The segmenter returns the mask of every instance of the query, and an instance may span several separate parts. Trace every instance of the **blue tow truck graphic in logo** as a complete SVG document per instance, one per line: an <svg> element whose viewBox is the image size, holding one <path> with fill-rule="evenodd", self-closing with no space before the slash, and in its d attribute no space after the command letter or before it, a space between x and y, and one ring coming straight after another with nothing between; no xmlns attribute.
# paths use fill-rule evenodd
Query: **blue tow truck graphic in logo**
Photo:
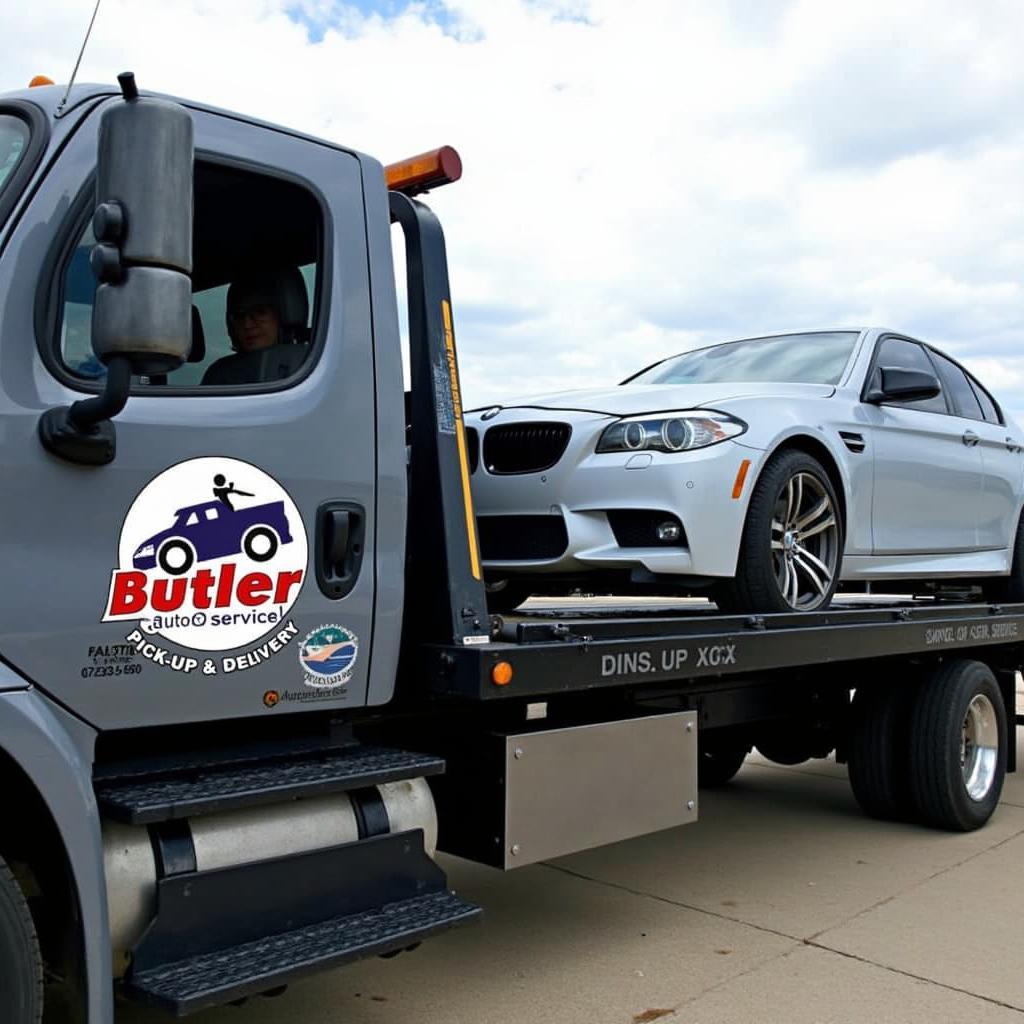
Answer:
<svg viewBox="0 0 1024 1024"><path fill-rule="evenodd" d="M230 494L254 496L248 492L236 490L233 484L227 485L224 476L219 474L214 478L216 500L176 509L174 524L142 542L134 552L133 564L136 569L147 570L158 566L169 575L178 576L188 572L194 564L243 552L255 562L266 562L273 558L281 546L293 542L282 500L274 501L238 510L234 509L230 501Z"/></svg>

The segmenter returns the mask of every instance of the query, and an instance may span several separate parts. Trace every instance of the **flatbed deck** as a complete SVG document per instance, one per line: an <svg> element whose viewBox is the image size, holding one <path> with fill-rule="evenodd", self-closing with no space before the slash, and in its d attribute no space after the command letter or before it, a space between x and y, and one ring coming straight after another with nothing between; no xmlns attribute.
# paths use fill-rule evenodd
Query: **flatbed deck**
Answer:
<svg viewBox="0 0 1024 1024"><path fill-rule="evenodd" d="M859 595L839 599L826 611L800 614L722 615L709 602L685 601L610 602L606 600L532 602L514 615L495 617L489 644L429 646L433 692L439 696L489 701L520 697L543 697L598 688L668 683L773 672L794 667L846 663L897 656L931 657L983 647L1006 649L1006 665L1020 665L1019 647L1024 641L1024 604L956 603L935 599L884 600ZM494 667L504 660L512 666L512 679L507 685L496 685L491 675Z"/></svg>

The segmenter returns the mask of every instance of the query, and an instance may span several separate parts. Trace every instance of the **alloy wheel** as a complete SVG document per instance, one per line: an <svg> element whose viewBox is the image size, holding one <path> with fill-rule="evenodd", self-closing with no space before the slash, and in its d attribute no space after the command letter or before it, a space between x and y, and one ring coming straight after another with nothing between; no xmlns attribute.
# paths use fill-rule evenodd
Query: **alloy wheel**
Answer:
<svg viewBox="0 0 1024 1024"><path fill-rule="evenodd" d="M808 611L822 605L830 593L837 568L840 549L840 533L837 513L827 488L814 474L802 471L792 475L783 487L776 503L771 525L771 543L773 567L779 590L787 604L795 610Z"/></svg>

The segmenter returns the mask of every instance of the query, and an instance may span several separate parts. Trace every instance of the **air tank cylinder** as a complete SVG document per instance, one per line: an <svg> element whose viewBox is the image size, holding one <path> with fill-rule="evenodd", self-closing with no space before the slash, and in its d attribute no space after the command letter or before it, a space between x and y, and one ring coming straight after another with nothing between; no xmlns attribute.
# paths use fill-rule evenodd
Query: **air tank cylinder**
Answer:
<svg viewBox="0 0 1024 1024"><path fill-rule="evenodd" d="M358 815L349 794L342 793L197 817L188 821L198 871L228 867L340 845L360 839ZM157 863L149 828L105 821L102 828L109 918L115 977L123 974L128 965L128 954L156 913ZM433 857L437 839L437 818L431 791L423 778L384 784L376 788L386 811L391 834L422 828L426 852Z"/></svg>

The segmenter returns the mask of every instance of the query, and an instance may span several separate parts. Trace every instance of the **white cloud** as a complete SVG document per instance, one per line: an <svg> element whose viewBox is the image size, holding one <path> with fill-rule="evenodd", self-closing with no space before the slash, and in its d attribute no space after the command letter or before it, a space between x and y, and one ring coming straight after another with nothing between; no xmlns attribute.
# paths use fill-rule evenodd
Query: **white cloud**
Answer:
<svg viewBox="0 0 1024 1024"><path fill-rule="evenodd" d="M822 2L622 0L458 0L381 4L386 17L325 0L216 2L208 0L104 0L79 78L108 81L129 66L142 85L292 125L391 160L449 142L463 153L465 180L429 198L446 226L465 391L474 405L532 391L613 382L660 356L701 342L795 326L885 323L945 345L989 382L1010 409L1024 410L1024 360L1019 355L1024 267L1024 67L1018 58L1024 11L1016 2ZM92 5L84 0L37 0L0 14L5 53L0 89L22 87L35 72L63 78L72 65Z"/></svg>

